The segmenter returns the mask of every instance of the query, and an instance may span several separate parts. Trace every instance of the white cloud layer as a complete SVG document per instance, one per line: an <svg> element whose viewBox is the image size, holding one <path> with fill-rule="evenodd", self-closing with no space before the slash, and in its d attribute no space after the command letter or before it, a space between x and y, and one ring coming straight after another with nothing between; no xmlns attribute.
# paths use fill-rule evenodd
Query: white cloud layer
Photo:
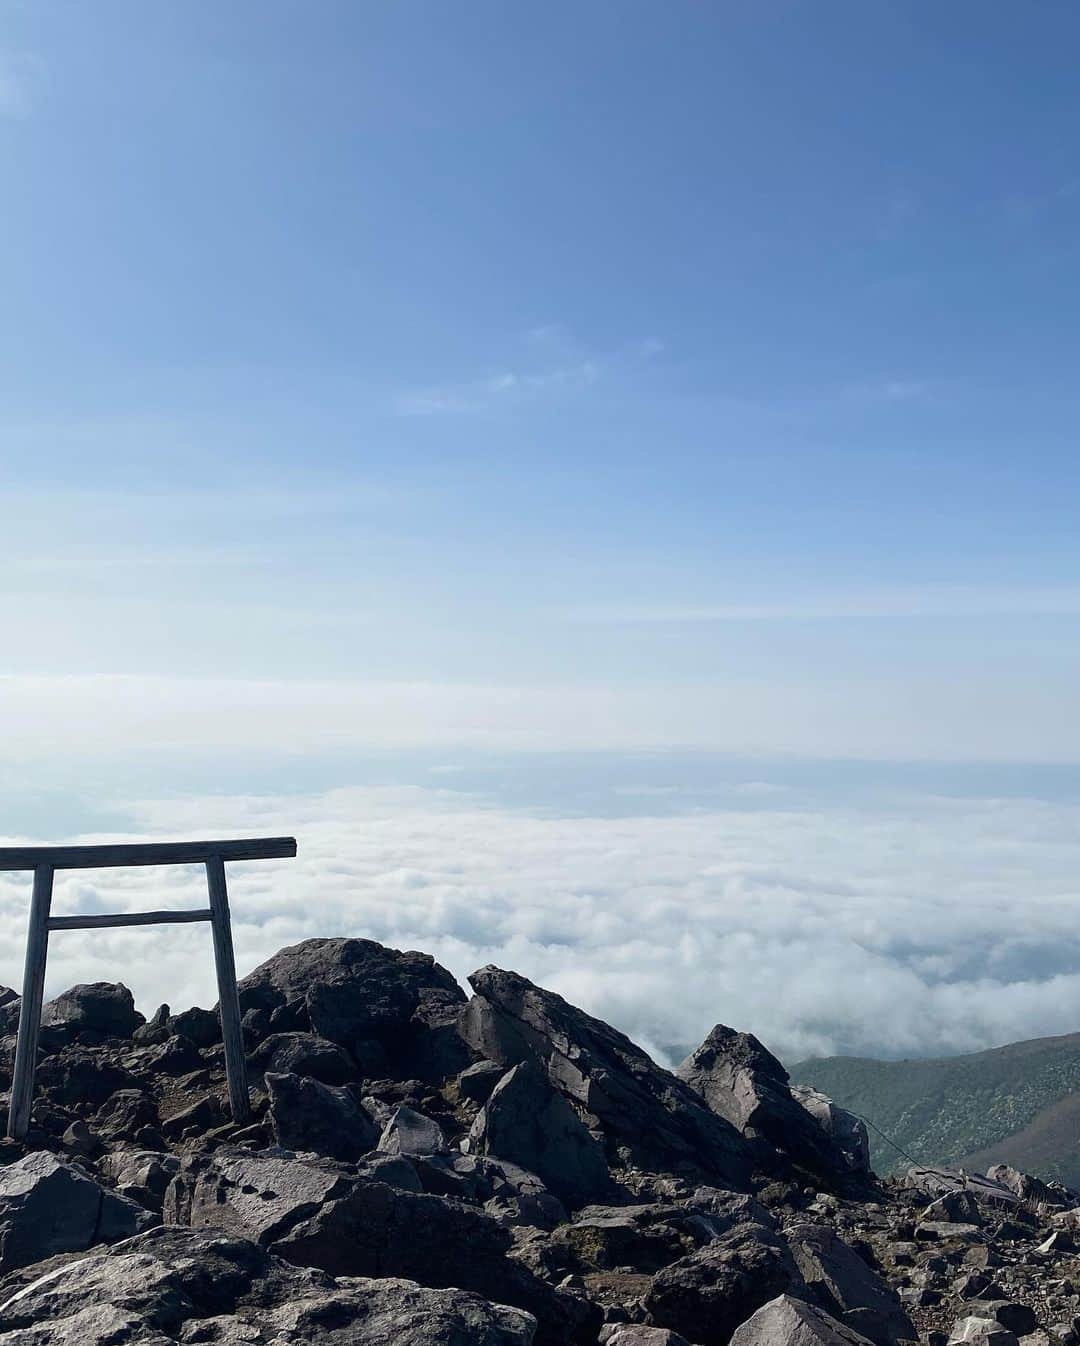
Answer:
<svg viewBox="0 0 1080 1346"><path fill-rule="evenodd" d="M353 788L302 797L205 797L135 804L135 831L162 836L296 833L301 850L296 861L233 866L230 877L239 969L244 972L283 945L309 936L347 933L432 952L460 977L487 961L512 967L620 1026L661 1056L696 1043L717 1020L754 1031L788 1060L836 1051L887 1055L948 1053L1076 1029L1080 1020L1080 941L1076 920L1080 867L1080 803L1029 800L966 800L914 797L885 806L844 802L810 808L764 780L742 788L742 804L672 816L556 817L499 807L445 789ZM51 991L80 980L124 979L148 1013L164 998L176 1007L215 1000L208 934L198 926L54 935L50 955ZM91 871L58 879L57 912L204 904L199 870ZM27 876L0 875L0 981L19 984L29 883Z"/></svg>

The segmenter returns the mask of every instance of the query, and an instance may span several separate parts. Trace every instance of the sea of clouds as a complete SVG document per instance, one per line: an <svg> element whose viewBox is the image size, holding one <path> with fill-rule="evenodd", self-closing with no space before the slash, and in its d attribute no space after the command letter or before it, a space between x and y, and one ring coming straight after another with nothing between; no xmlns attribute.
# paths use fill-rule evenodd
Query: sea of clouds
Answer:
<svg viewBox="0 0 1080 1346"><path fill-rule="evenodd" d="M297 835L296 860L230 866L237 965L241 975L282 946L307 937L346 934L431 952L460 978L488 961L517 970L623 1029L665 1062L675 1061L719 1021L752 1031L788 1062L833 1052L889 1056L954 1053L1080 1028L1080 804L1069 799L962 797L900 791L863 800L857 789L815 795L764 779L733 784L713 799L644 780L611 785L606 800L571 812L501 799L460 786L451 767L422 785L363 785L296 794L209 796L127 801L125 836ZM49 991L84 980L124 980L148 1014L164 999L175 1008L216 1000L207 928L199 925L54 934L49 953ZM58 875L54 912L205 905L200 869L104 870ZM19 987L29 875L0 874L0 982Z"/></svg>

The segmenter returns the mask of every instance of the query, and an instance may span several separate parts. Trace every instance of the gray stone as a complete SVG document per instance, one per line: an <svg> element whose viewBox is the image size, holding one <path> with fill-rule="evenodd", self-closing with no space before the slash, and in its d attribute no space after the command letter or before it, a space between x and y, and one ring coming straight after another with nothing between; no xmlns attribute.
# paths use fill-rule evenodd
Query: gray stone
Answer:
<svg viewBox="0 0 1080 1346"><path fill-rule="evenodd" d="M401 1276L437 1288L454 1285L527 1310L539 1319L538 1344L564 1344L590 1317L589 1307L548 1287L523 1266L506 1256L512 1243L509 1232L475 1208L427 1194L416 1194L354 1176L344 1165L323 1161L307 1161L291 1156L220 1150L186 1159L167 1193L164 1209L165 1222L242 1236L298 1265L317 1268L336 1276Z"/></svg>
<svg viewBox="0 0 1080 1346"><path fill-rule="evenodd" d="M356 1080L358 1073L352 1060L343 1048L326 1039L310 1033L290 1032L270 1034L249 1056L249 1070L252 1078L270 1073L279 1074L290 1073L314 1079L329 1086L341 1086Z"/></svg>
<svg viewBox="0 0 1080 1346"><path fill-rule="evenodd" d="M836 1319L820 1308L801 1299L785 1294L762 1306L745 1322L738 1327L731 1338L731 1346L870 1346L868 1339Z"/></svg>
<svg viewBox="0 0 1080 1346"><path fill-rule="evenodd" d="M815 1171L833 1171L843 1167L842 1158L823 1129L793 1097L786 1069L754 1036L717 1024L699 1047L678 1066L677 1075L699 1094L711 1109L750 1140L760 1137L802 1166Z"/></svg>
<svg viewBox="0 0 1080 1346"><path fill-rule="evenodd" d="M322 1084L315 1080L292 1074L267 1074L265 1078L269 1099L269 1117L272 1133L277 1143L288 1149L307 1150L344 1160L356 1159L375 1147L379 1135L369 1116L349 1090Z"/></svg>
<svg viewBox="0 0 1080 1346"><path fill-rule="evenodd" d="M894 1346L901 1340L914 1339L917 1333L896 1292L841 1240L829 1225L797 1224L786 1228L785 1234L799 1272L817 1301L831 1310L848 1325L880 1346Z"/></svg>
<svg viewBox="0 0 1080 1346"><path fill-rule="evenodd" d="M127 1238L157 1222L157 1218L127 1198L105 1190L77 1165L61 1162L46 1152L34 1152L0 1169L0 1271L33 1264L55 1254L84 1250L98 1243Z"/></svg>
<svg viewBox="0 0 1080 1346"><path fill-rule="evenodd" d="M963 1343L967 1346L1019 1346L1017 1337L994 1320L972 1316L968 1316L958 1321L954 1326L948 1338L950 1345Z"/></svg>
<svg viewBox="0 0 1080 1346"><path fill-rule="evenodd" d="M536 1326L530 1315L457 1289L429 1289L402 1279L330 1278L320 1273L288 1266L249 1243L188 1230L161 1229L44 1275L0 1307L0 1346L175 1346L176 1342L242 1346L273 1341L277 1346L451 1346L532 1346Z"/></svg>
<svg viewBox="0 0 1080 1346"><path fill-rule="evenodd" d="M363 1074L372 1077L387 1073L391 1063L398 1077L440 1081L458 1073L473 1059L457 1031L457 1017L466 997L451 974L424 953L392 950L372 941L355 939L312 939L280 951L238 984L242 1011L261 1011L272 1026L276 1016L290 1020L290 1027L312 1031L348 1050Z"/></svg>
<svg viewBox="0 0 1080 1346"><path fill-rule="evenodd" d="M377 1149L386 1155L425 1156L445 1153L447 1149L445 1137L440 1126L435 1121L408 1107L398 1107L386 1124L378 1141Z"/></svg>
<svg viewBox="0 0 1080 1346"><path fill-rule="evenodd" d="M473 1124L468 1137L468 1151L506 1160L538 1175L546 1187L572 1209L601 1198L611 1185L603 1149L586 1127L566 1099L549 1084L546 1077L532 1061L522 1061L503 1076Z"/></svg>
<svg viewBox="0 0 1080 1346"><path fill-rule="evenodd" d="M756 1223L737 1224L728 1233L660 1271L653 1279L644 1301L653 1323L680 1333L699 1346L726 1346L736 1328L767 1302L789 1292L798 1293L803 1289L802 1279L786 1243L772 1230Z"/></svg>
<svg viewBox="0 0 1080 1346"><path fill-rule="evenodd" d="M610 1154L621 1149L639 1166L667 1172L683 1171L730 1188L747 1187L753 1162L747 1143L729 1123L710 1111L698 1094L676 1076L656 1065L643 1051L621 1033L515 973L488 966L469 977L476 994L462 1017L462 1032L477 1055L511 1066L532 1059L545 1073L550 1084L590 1117L590 1128L604 1133Z"/></svg>
<svg viewBox="0 0 1080 1346"><path fill-rule="evenodd" d="M842 1165L854 1174L872 1175L868 1129L862 1119L837 1104L822 1092L806 1085L790 1085L792 1096L824 1131L841 1157Z"/></svg>
<svg viewBox="0 0 1080 1346"><path fill-rule="evenodd" d="M61 1029L70 1034L86 1032L108 1038L131 1038L136 1029L144 1023L144 1017L135 1010L132 994L124 984L98 983L76 985L42 1007L41 1024L43 1029Z"/></svg>
<svg viewBox="0 0 1080 1346"><path fill-rule="evenodd" d="M682 1336L666 1329L628 1323L617 1323L607 1325L602 1329L599 1338L600 1346L690 1346Z"/></svg>

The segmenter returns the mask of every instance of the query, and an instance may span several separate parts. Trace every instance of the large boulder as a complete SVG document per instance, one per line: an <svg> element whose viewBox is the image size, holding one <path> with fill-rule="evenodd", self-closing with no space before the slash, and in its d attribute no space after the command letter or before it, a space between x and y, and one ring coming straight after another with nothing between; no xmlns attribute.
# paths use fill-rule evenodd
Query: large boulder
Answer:
<svg viewBox="0 0 1080 1346"><path fill-rule="evenodd" d="M105 1189L75 1164L63 1163L47 1152L34 1152L0 1169L0 1273L37 1262L55 1254L82 1251L94 1245L126 1238L158 1222L157 1217L127 1198Z"/></svg>
<svg viewBox="0 0 1080 1346"><path fill-rule="evenodd" d="M249 1242L192 1230L158 1229L120 1246L45 1273L0 1307L0 1346L121 1346L121 1342L165 1346L176 1341L218 1343L222 1346L271 1341L282 1346L364 1346L464 1346L532 1346L536 1325L529 1314L457 1289L430 1289L402 1279L336 1278L287 1265Z"/></svg>
<svg viewBox="0 0 1080 1346"><path fill-rule="evenodd" d="M376 1146L380 1134L371 1119L348 1088L324 1085L313 1079L294 1074L271 1074L265 1076L269 1100L268 1114L273 1135L278 1144L288 1149L310 1151L343 1160L356 1159Z"/></svg>
<svg viewBox="0 0 1080 1346"><path fill-rule="evenodd" d="M982 1205L1003 1212L1014 1212L1021 1204L1021 1197L1003 1182L959 1169L920 1165L910 1167L901 1180L903 1185L932 1199L959 1193L969 1195Z"/></svg>
<svg viewBox="0 0 1080 1346"><path fill-rule="evenodd" d="M644 1302L654 1324L674 1330L700 1346L726 1346L736 1328L766 1303L788 1292L799 1293L805 1288L789 1248L777 1232L765 1225L749 1222L737 1224L725 1234L665 1268L654 1277Z"/></svg>
<svg viewBox="0 0 1080 1346"><path fill-rule="evenodd" d="M830 1140L839 1158L840 1164L854 1175L872 1176L868 1128L860 1117L838 1105L825 1094L807 1085L790 1085L792 1096L810 1115Z"/></svg>
<svg viewBox="0 0 1080 1346"><path fill-rule="evenodd" d="M539 1322L537 1342L556 1346L569 1342L590 1316L586 1304L552 1289L507 1255L513 1242L510 1233L481 1211L456 1201L402 1190L355 1175L342 1165L308 1162L289 1156L219 1150L210 1155L188 1157L168 1191L164 1209L165 1221L246 1237L294 1264L317 1268L336 1276L402 1276L436 1288L456 1286L532 1312Z"/></svg>
<svg viewBox="0 0 1080 1346"><path fill-rule="evenodd" d="M311 939L279 951L239 983L239 999L249 1032L263 1038L270 1032L311 1031L349 1051L363 1075L440 1082L464 1069L473 1059L457 1031L457 1017L466 997L451 974L426 953L401 952L365 939Z"/></svg>
<svg viewBox="0 0 1080 1346"><path fill-rule="evenodd" d="M898 1341L916 1339L916 1330L904 1309L896 1291L855 1252L843 1242L830 1226L806 1223L800 1223L787 1227L785 1234L800 1274L815 1299L841 1320L879 1346L895 1346Z"/></svg>
<svg viewBox="0 0 1080 1346"><path fill-rule="evenodd" d="M681 1171L730 1188L746 1188L753 1160L747 1143L729 1122L711 1112L691 1086L657 1065L624 1034L514 973L488 965L468 978L476 993L462 1017L462 1033L478 1056L511 1066L530 1059L542 1069L550 1084L583 1112L590 1128L605 1135L609 1160L626 1160L657 1171Z"/></svg>
<svg viewBox="0 0 1080 1346"><path fill-rule="evenodd" d="M144 1016L136 1011L131 991L125 985L99 982L74 986L43 1006L41 1017L42 1030L55 1030L48 1036L90 1034L100 1038L131 1038L136 1029L145 1022Z"/></svg>
<svg viewBox="0 0 1080 1346"><path fill-rule="evenodd" d="M793 1095L785 1067L752 1034L739 1032L723 1025L716 1025L699 1047L684 1060L675 1073L705 1099L709 1107L751 1141L759 1137L799 1165L819 1174L837 1174L850 1167L843 1153L823 1127Z"/></svg>
<svg viewBox="0 0 1080 1346"><path fill-rule="evenodd" d="M551 1086L537 1065L528 1060L520 1062L503 1076L473 1124L466 1143L470 1152L503 1159L539 1175L546 1187L572 1209L602 1198L611 1184L602 1145L590 1133L566 1099Z"/></svg>
<svg viewBox="0 0 1080 1346"><path fill-rule="evenodd" d="M784 1294L758 1309L748 1320L738 1327L731 1338L731 1346L871 1346L868 1340L821 1309L801 1299Z"/></svg>
<svg viewBox="0 0 1080 1346"><path fill-rule="evenodd" d="M341 1086L357 1080L357 1070L351 1058L343 1048L332 1042L311 1033L290 1032L273 1034L262 1041L249 1058L249 1069L252 1077L289 1073L310 1078L331 1086Z"/></svg>

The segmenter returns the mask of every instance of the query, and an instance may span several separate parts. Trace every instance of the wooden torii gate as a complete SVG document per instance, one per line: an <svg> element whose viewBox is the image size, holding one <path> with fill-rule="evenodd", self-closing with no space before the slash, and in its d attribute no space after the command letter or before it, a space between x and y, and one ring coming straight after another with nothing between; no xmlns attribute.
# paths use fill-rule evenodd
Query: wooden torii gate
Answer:
<svg viewBox="0 0 1080 1346"><path fill-rule="evenodd" d="M207 921L211 922L219 1000L219 1007L231 1112L235 1121L245 1121L250 1111L224 862L295 857L298 845L293 837L210 841L78 846L0 848L0 871L32 870L34 874L15 1059L7 1127L8 1137L24 1140L29 1125L38 1045L49 933L54 931ZM114 915L94 914L55 917L50 915L54 870L204 863L209 891L209 907L192 910L168 910Z"/></svg>

